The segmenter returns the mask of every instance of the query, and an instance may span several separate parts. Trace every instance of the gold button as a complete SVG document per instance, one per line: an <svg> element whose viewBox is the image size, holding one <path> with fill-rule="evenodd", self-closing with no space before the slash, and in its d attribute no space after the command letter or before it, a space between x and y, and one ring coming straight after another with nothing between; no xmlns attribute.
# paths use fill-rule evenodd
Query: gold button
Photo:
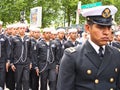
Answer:
<svg viewBox="0 0 120 90"><path fill-rule="evenodd" d="M99 82L99 80L97 79L95 79L95 83L98 84Z"/></svg>
<svg viewBox="0 0 120 90"><path fill-rule="evenodd" d="M115 72L118 72L118 68L115 68Z"/></svg>
<svg viewBox="0 0 120 90"><path fill-rule="evenodd" d="M111 83L114 82L114 78L110 78L110 81Z"/></svg>
<svg viewBox="0 0 120 90"><path fill-rule="evenodd" d="M115 90L112 88L110 88L110 90Z"/></svg>
<svg viewBox="0 0 120 90"><path fill-rule="evenodd" d="M87 70L87 74L91 75L90 74L93 72L91 70Z"/></svg>

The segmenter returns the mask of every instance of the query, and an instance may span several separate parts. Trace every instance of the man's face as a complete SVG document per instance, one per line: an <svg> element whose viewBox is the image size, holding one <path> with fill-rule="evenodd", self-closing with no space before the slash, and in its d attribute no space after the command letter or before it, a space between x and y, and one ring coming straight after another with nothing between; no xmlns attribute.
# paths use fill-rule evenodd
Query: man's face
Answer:
<svg viewBox="0 0 120 90"><path fill-rule="evenodd" d="M34 32L32 31L29 32L31 38L32 37L33 37Z"/></svg>
<svg viewBox="0 0 120 90"><path fill-rule="evenodd" d="M2 25L0 25L0 31L2 29Z"/></svg>
<svg viewBox="0 0 120 90"><path fill-rule="evenodd" d="M77 36L77 32L73 32L71 33L70 34L70 38L74 40L76 40Z"/></svg>
<svg viewBox="0 0 120 90"><path fill-rule="evenodd" d="M109 36L109 40L110 42L113 41L114 37L114 33L111 29L111 32Z"/></svg>
<svg viewBox="0 0 120 90"><path fill-rule="evenodd" d="M54 40L57 36L57 34L51 34L51 39Z"/></svg>
<svg viewBox="0 0 120 90"><path fill-rule="evenodd" d="M86 29L90 35L91 40L96 44L100 46L105 45L106 45L109 40L109 36L111 31L109 30L111 30L111 26L106 26L95 24L91 25L87 25L86 26L85 25Z"/></svg>
<svg viewBox="0 0 120 90"><path fill-rule="evenodd" d="M59 39L63 39L65 34L64 32L59 32L58 35Z"/></svg>
<svg viewBox="0 0 120 90"><path fill-rule="evenodd" d="M117 41L119 41L120 43L120 35L117 35Z"/></svg>
<svg viewBox="0 0 120 90"><path fill-rule="evenodd" d="M12 29L8 28L7 30L7 34L10 35L12 34Z"/></svg>
<svg viewBox="0 0 120 90"><path fill-rule="evenodd" d="M19 32L17 28L12 28L12 35L15 36L17 34L19 34Z"/></svg>
<svg viewBox="0 0 120 90"><path fill-rule="evenodd" d="M19 29L19 33L20 35L24 35L25 33L25 27L20 27Z"/></svg>
<svg viewBox="0 0 120 90"><path fill-rule="evenodd" d="M41 38L40 37L40 32L39 31L35 31L34 33L34 37L37 39Z"/></svg>
<svg viewBox="0 0 120 90"><path fill-rule="evenodd" d="M45 32L43 33L44 39L49 40L50 40L51 32Z"/></svg>

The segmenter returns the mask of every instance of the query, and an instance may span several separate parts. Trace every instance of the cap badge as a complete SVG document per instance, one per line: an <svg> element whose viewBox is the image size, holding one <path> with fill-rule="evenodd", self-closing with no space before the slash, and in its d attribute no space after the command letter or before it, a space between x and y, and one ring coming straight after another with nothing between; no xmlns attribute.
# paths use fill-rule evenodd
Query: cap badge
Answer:
<svg viewBox="0 0 120 90"><path fill-rule="evenodd" d="M104 11L102 13L102 17L107 18L109 18L111 14L111 12L109 8L108 8L104 9Z"/></svg>

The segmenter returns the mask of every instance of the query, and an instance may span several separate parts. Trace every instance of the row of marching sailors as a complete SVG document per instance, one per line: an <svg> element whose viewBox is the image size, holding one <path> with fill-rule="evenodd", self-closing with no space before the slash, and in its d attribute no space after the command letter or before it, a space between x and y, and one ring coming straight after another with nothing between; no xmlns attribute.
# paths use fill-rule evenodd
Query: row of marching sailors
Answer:
<svg viewBox="0 0 120 90"><path fill-rule="evenodd" d="M56 90L57 79L58 71L61 59L65 48L71 47L79 45L79 42L76 41L77 35L77 30L75 29L70 29L69 32L69 40L65 41L64 37L65 33L65 30L63 29L58 29L57 36L58 37L53 39L55 40L51 40L51 29L47 28L46 27L43 31L42 38L40 38L40 32L39 28L30 28L30 35L25 35L25 27L21 26L19 26L14 30L12 30L12 33L8 32L12 29L9 30L8 28L5 33L6 34L0 34L0 84L1 90L4 89L5 79L6 81L6 87L10 89L11 90L29 90L30 88L33 90L38 90L39 86L40 88L40 90L47 90L47 83L49 86L50 90ZM40 87L39 84L39 76L40 78ZM6 73L7 70L7 75Z"/></svg>

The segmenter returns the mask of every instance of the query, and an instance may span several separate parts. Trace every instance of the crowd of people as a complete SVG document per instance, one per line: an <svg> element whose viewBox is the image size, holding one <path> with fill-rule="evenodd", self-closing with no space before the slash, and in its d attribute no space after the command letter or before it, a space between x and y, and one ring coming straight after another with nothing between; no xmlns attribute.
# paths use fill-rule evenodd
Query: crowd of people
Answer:
<svg viewBox="0 0 120 90"><path fill-rule="evenodd" d="M5 29L2 29L1 27L1 39L3 39L4 43L1 44L1 51L0 55L2 60L0 60L1 67L0 67L2 71L0 73L0 85L4 90L5 82L6 80L6 87L10 89L11 90L23 90L21 89L26 90L32 89L33 90L38 90L39 86L41 89L42 90L47 90L47 85L49 85L50 90L56 90L57 78L59 70L60 61L63 55L64 49L80 45L79 39L76 38L78 38L78 34L77 29L73 28L67 30L67 33L65 29L61 28L57 30L56 30L52 28L44 28L41 33L40 30L41 29L33 26L28 27L28 26L22 23L17 23L15 24L7 25ZM2 69L3 67L4 65L4 69ZM39 83L40 80L40 85Z"/></svg>
<svg viewBox="0 0 120 90"><path fill-rule="evenodd" d="M117 11L115 7L111 6L104 7L91 9L82 14L87 18L87 22L85 26L85 31L80 35L76 28L71 28L67 30L60 28L56 30L52 28L44 28L41 33L40 28L32 26L29 27L22 23L13 24L11 25L7 25L5 29L2 29L2 22L0 22L0 90L4 90L5 85L9 90L30 90L28 89L35 90L47 90L47 86L49 86L50 90L119 90L120 88L119 76L120 62L119 60L120 56L119 52L120 48L120 32L116 32L110 27L112 26L111 22L111 16ZM99 48L98 46L103 47L104 51L103 51L105 55L99 58L96 52L99 52L95 49ZM100 13L89 13L96 10L98 10ZM101 12L103 12L102 17Z"/></svg>

